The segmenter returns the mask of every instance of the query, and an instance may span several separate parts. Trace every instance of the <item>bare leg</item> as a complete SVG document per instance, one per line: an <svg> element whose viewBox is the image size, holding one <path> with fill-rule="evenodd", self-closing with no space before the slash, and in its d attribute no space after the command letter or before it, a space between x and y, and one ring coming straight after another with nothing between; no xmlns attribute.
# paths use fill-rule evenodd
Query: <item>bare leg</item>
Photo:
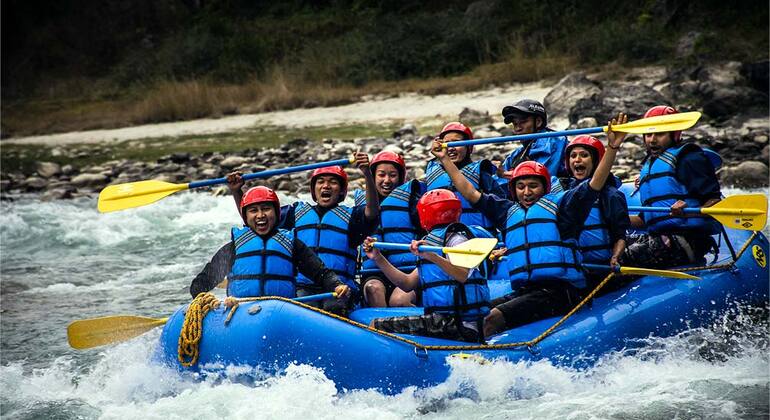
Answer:
<svg viewBox="0 0 770 420"><path fill-rule="evenodd" d="M416 306L416 294L414 291L406 292L399 288L395 288L391 295L389 303L391 307L412 307Z"/></svg>
<svg viewBox="0 0 770 420"><path fill-rule="evenodd" d="M484 336L487 338L501 331L505 326L505 319L502 312L496 308L493 308L484 320Z"/></svg>
<svg viewBox="0 0 770 420"><path fill-rule="evenodd" d="M384 285L380 280L373 279L368 281L367 281L364 287L364 293L365 299L369 307L387 307L386 296L386 289Z"/></svg>

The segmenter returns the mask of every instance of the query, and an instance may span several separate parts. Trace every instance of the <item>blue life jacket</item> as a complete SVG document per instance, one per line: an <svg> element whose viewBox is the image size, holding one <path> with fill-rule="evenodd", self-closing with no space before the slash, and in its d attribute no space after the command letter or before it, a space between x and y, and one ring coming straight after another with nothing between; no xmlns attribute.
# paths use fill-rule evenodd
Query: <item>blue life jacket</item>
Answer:
<svg viewBox="0 0 770 420"><path fill-rule="evenodd" d="M292 298L296 296L295 279L295 268L293 262L293 234L289 231L282 229L277 230L272 236L265 240L248 227L232 228L231 234L235 249L234 261L228 277L228 287L227 292L229 296L240 297L277 296Z"/></svg>
<svg viewBox="0 0 770 420"><path fill-rule="evenodd" d="M612 249L613 245L610 239L607 220L602 211L601 204L602 194L593 203L590 212L584 223L579 235L577 245L584 262L604 264L608 263L612 255Z"/></svg>
<svg viewBox="0 0 770 420"><path fill-rule="evenodd" d="M650 157L642 166L639 177L639 185L640 199L643 206L665 207L669 208L678 200L684 201L687 207L701 207L701 203L697 199L690 197L686 188L676 177L677 158L684 152L693 153L703 151L699 146L691 143L667 149L657 158ZM686 231L702 231L709 234L720 233L719 225L710 216L678 217L672 216L668 213L643 212L642 216L649 232Z"/></svg>
<svg viewBox="0 0 770 420"><path fill-rule="evenodd" d="M302 202L297 205L295 212L294 232L297 238L303 242L317 254L326 267L334 271L342 282L351 287L354 291L358 291L358 286L354 281L356 265L356 249L349 244L348 233L352 211L351 207L339 205L326 211L321 219L317 206ZM313 284L312 280L299 273L297 282L302 285Z"/></svg>
<svg viewBox="0 0 770 420"><path fill-rule="evenodd" d="M416 180L406 182L393 190L380 204L380 223L372 236L381 241L395 243L408 243L419 238L420 227L410 218L410 202L416 202L426 189L426 185ZM383 254L393 266L405 271L414 269L419 259L409 251L401 250L382 250ZM378 270L377 265L366 257L364 251L358 251L362 257L361 269L366 270ZM357 189L354 196L357 205L365 203L365 192Z"/></svg>
<svg viewBox="0 0 770 420"><path fill-rule="evenodd" d="M527 210L515 203L508 211L504 233L508 256L506 261L511 282L514 289L528 282L557 279L567 281L579 288L585 287L585 278L580 268L580 256L576 250L576 243L575 239L562 240L557 224L559 204L565 193L556 193L543 196Z"/></svg>
<svg viewBox="0 0 770 420"><path fill-rule="evenodd" d="M506 158L501 165L504 171L511 171L520 163L526 161L535 161L545 165L552 176L562 177L568 175L565 164L565 152L569 142L565 136L553 136L551 137L536 139L519 148L512 151ZM506 185L508 180L504 178L495 177L500 185ZM539 133L554 131L546 128L537 132Z"/></svg>
<svg viewBox="0 0 770 420"><path fill-rule="evenodd" d="M426 314L434 312L452 314L457 314L463 321L479 321L490 311L489 290L483 270L474 270L470 278L463 284L458 282L433 263L426 260L419 260L418 267L423 306ZM467 226L461 223L455 223L436 227L427 235L423 238L429 246L445 246L448 233L457 232L462 232L470 239L477 237L494 237L489 232L478 226Z"/></svg>
<svg viewBox="0 0 770 420"><path fill-rule="evenodd" d="M474 225L483 227L492 233L496 230L491 221L477 210L456 190L455 186L451 183L451 179L443 167L437 160L433 159L428 162L426 169L426 176L427 190L446 189L454 192L462 204L462 213L460 217L460 222L469 226ZM462 173L475 189L482 192L486 192L481 187L481 177L482 170L492 173L494 168L489 161L484 160L467 163L461 170Z"/></svg>

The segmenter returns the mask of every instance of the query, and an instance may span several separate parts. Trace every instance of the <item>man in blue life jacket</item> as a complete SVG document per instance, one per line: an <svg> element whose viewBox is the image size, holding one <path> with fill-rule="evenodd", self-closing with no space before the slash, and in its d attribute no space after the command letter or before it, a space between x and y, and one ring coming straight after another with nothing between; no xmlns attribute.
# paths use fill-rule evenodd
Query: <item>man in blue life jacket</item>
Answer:
<svg viewBox="0 0 770 420"><path fill-rule="evenodd" d="M593 203L590 213L580 230L577 243L583 262L595 264L617 266L619 258L625 250L626 238L626 230L630 228L630 222L625 194L618 190L622 182L610 173L599 194L599 198ZM558 179L564 190L574 188L581 183L589 182L595 171L605 154L605 147L597 138L587 135L582 135L574 138L566 148L566 166L570 177ZM590 273L586 275L590 287L594 286L604 277L604 273ZM628 119L622 113L619 117L619 123L625 123Z"/></svg>
<svg viewBox="0 0 770 420"><path fill-rule="evenodd" d="M721 200L721 191L713 164L701 147L693 143L682 143L682 131L645 134L644 141L648 152L637 181L642 206L669 207L670 213L643 212L640 216L630 216L634 228L647 228L647 234L632 235L620 262L629 265L656 268L705 263L704 255L716 246L712 235L720 233L721 225L709 216L697 214L685 215L681 210L686 207L710 207ZM643 118L679 113L670 106L660 105L649 109Z"/></svg>
<svg viewBox="0 0 770 420"><path fill-rule="evenodd" d="M310 176L310 192L315 204L299 201L281 208L280 228L293 231L294 235L314 251L329 269L335 272L339 279L351 288L353 298L348 300L348 308L339 308L340 300L327 300L320 304L324 309L344 314L360 295L359 285L355 282L357 248L369 234L373 232L379 222L379 208L376 189L369 165L369 159L367 153L357 152L355 156L355 163L363 175L367 186L366 204L352 207L341 204L347 194L348 178L343 168L337 166L315 169ZM317 295L321 291L308 277L300 273L297 280L297 296ZM239 173L228 174L228 185L236 198L241 194L243 181Z"/></svg>
<svg viewBox="0 0 770 420"><path fill-rule="evenodd" d="M407 274L393 266L378 250L371 246L376 240L370 236L363 244L368 256L394 284L406 291L421 289L425 315L382 318L374 319L371 324L373 328L390 332L477 342L483 341L482 332L483 317L489 312L489 291L484 274L477 269L469 269L453 265L448 259L431 252L420 252L417 247L424 245L448 247L457 246L475 237L493 237L490 233L478 226L468 226L459 222L462 210L461 202L452 191L437 189L425 193L420 199L417 206L421 224L425 231L429 232L423 239L411 242L411 252L420 258L417 268Z"/></svg>
<svg viewBox="0 0 770 420"><path fill-rule="evenodd" d="M397 243L407 243L422 237L417 210L417 202L426 189L425 184L416 180L406 181L406 168L404 160L400 155L391 151L381 151L373 156L370 165L377 191L380 208L380 223L372 236L381 241ZM417 300L415 292L406 292L398 288L384 276L373 261L367 258L363 250L361 250L361 287L366 304L371 307L381 307L414 306ZM396 267L403 271L412 270L415 266L419 258L408 251L396 250L386 250L382 253ZM366 195L364 190L354 190L355 205L365 204Z"/></svg>
<svg viewBox="0 0 770 420"><path fill-rule="evenodd" d="M490 161L486 160L471 161L473 146L462 146L458 147L448 147L447 156L460 171L463 175L475 188L487 193L504 196L505 192L494 179L495 168ZM447 189L455 192L462 204L463 211L460 220L463 224L481 226L491 232L495 232L491 222L470 205L456 190L441 163L436 159L430 159L426 167L425 178L428 191L439 189ZM436 139L446 142L469 140L473 139L473 134L470 128L459 122L450 122L443 127Z"/></svg>
<svg viewBox="0 0 770 420"><path fill-rule="evenodd" d="M511 152L501 164L497 172L497 180L502 185L506 185L511 178L512 170L520 163L526 161L535 161L544 165L553 176L560 177L568 176L565 165L565 152L568 142L565 136L555 136L521 142L521 147ZM538 101L530 99L523 99L512 105L505 106L502 110L502 115L506 124L512 124L514 135L521 135L553 131L547 127L548 119L545 107Z"/></svg>
<svg viewBox="0 0 770 420"><path fill-rule="evenodd" d="M311 249L289 231L277 227L280 204L276 193L263 185L249 189L243 197L239 208L247 226L232 228L232 241L223 246L192 282L190 292L193 297L212 289L227 275L228 282L227 291L228 296L239 297L278 296L289 298L296 297L296 272L302 273L321 289L335 292L338 299L346 300L350 294L350 288L340 282L334 272L327 268Z"/></svg>
<svg viewBox="0 0 770 420"><path fill-rule="evenodd" d="M460 193L502 231L505 248L498 252L507 255L505 263L514 293L492 301L494 307L484 321L484 332L486 337L501 331L549 317L566 313L579 302L586 286L586 280L580 266L582 258L577 250L577 238L594 202L598 199L625 134L612 132L612 126L627 121L624 115L610 121L607 134L609 148L590 180L567 191L551 193L551 176L546 167L537 162L530 161L522 162L514 169L509 187L513 200L479 192L468 183L448 158L439 141L434 142L432 153L441 160Z"/></svg>

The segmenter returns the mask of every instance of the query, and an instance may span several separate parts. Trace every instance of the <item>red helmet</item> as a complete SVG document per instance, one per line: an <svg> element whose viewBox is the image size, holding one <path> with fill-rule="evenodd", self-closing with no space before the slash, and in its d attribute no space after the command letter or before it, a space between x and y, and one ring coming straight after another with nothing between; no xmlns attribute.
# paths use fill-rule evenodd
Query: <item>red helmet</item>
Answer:
<svg viewBox="0 0 770 420"><path fill-rule="evenodd" d="M446 134L450 132L456 132L462 134L466 140L470 140L474 138L471 129L465 125L459 122L450 122L444 126L439 134L439 138L443 139Z"/></svg>
<svg viewBox="0 0 770 420"><path fill-rule="evenodd" d="M256 186L248 190L242 198L240 205L241 212L243 212L246 207L253 204L265 202L273 203L277 212L280 207L280 203L277 194L270 188L263 186Z"/></svg>
<svg viewBox="0 0 770 420"><path fill-rule="evenodd" d="M373 156L372 160L370 162L370 167L373 173L377 164L382 163L390 163L394 164L399 172L400 180L399 185L405 181L405 174L406 170L405 163L404 159L398 154L394 152L388 151L381 151Z"/></svg>
<svg viewBox="0 0 770 420"><path fill-rule="evenodd" d="M344 200L345 196L347 195L348 177L343 168L339 166L332 166L330 167L318 168L313 171L310 178L311 196L315 202L317 199L315 193L315 183L318 177L325 175L332 175L337 177L340 181L342 185L340 196L340 201Z"/></svg>
<svg viewBox="0 0 770 420"><path fill-rule="evenodd" d="M578 146L586 148L592 153L594 161L593 164L594 169L596 168L603 157L605 153L605 146L596 138L589 135L581 135L574 138L569 144L566 149L565 155L565 159L568 171L570 171L569 166L569 157L571 149Z"/></svg>
<svg viewBox="0 0 770 420"><path fill-rule="evenodd" d="M551 176L547 168L539 162L531 161L525 161L516 166L513 172L512 177L509 183L509 190L512 197L516 197L515 192L515 183L517 179L525 177L538 177L542 178L545 188L545 194L549 193L551 189Z"/></svg>
<svg viewBox="0 0 770 420"><path fill-rule="evenodd" d="M462 212L462 205L460 201L454 193L445 189L436 189L427 192L420 198L417 204L417 209L421 225L424 230L429 231L435 226L453 223L458 221Z"/></svg>
<svg viewBox="0 0 770 420"><path fill-rule="evenodd" d="M659 105L651 108L644 114L643 118L647 118L652 117L666 115L678 114L678 111L672 107L664 105ZM674 142L679 142L681 139L682 131L671 131Z"/></svg>

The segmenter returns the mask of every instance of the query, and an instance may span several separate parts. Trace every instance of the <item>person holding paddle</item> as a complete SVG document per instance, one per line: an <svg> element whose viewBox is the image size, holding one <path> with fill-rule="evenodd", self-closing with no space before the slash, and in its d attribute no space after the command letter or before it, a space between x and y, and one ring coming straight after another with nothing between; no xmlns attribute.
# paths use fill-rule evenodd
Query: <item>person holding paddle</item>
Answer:
<svg viewBox="0 0 770 420"><path fill-rule="evenodd" d="M445 189L437 189L426 192L418 201L417 208L422 228L429 233L420 240L411 242L410 251L420 259L418 266L407 274L392 265L373 245L377 240L369 236L364 242L363 247L369 259L375 262L390 281L405 291L422 290L422 302L425 309L425 315L382 318L373 319L371 327L384 331L476 342L483 342L482 327L484 317L489 311L489 292L484 273L476 269L470 269L454 265L448 259L433 252L421 252L418 248L422 245L445 247L457 246L475 237L493 238L493 235L479 226L465 225L459 221L462 211L462 204L453 192Z"/></svg>
<svg viewBox="0 0 770 420"><path fill-rule="evenodd" d="M625 250L626 240L626 230L630 228L627 202L624 194L618 190L622 182L610 173L599 193L599 197L592 205L590 213L580 229L577 245L582 257L583 262L618 267L620 257ZM574 138L567 147L565 160L569 178L559 178L559 182L564 190L574 188L582 183L589 182L606 152L605 146L596 138L589 135L581 135ZM599 272L600 277L588 273L589 286L594 285L605 275ZM621 113L617 121L622 124L627 122L627 116ZM615 136L621 139L626 135L618 132Z"/></svg>
<svg viewBox="0 0 770 420"><path fill-rule="evenodd" d="M373 236L381 241L396 243L408 243L420 237L421 230L417 210L417 202L426 189L425 184L416 180L406 181L406 168L404 160L400 155L391 151L381 151L373 156L370 165L373 175L380 207L380 222ZM369 307L402 306L414 306L416 296L415 292L406 292L398 288L379 270L374 262L366 257L365 251L361 250L361 287L364 299ZM418 258L410 252L402 250L388 250L383 253L393 265L403 271L415 268ZM356 205L364 205L366 201L366 194L364 190L354 190L354 200Z"/></svg>
<svg viewBox="0 0 770 420"><path fill-rule="evenodd" d="M631 237L626 250L621 259L624 263L654 268L669 267L695 263L703 264L705 254L717 246L711 235L720 233L720 223L707 215L699 214L684 215L683 208L707 208L719 202L721 198L720 186L712 163L701 147L693 143L682 143L682 131L668 131L643 135L647 153L638 180L638 191L643 206L664 207L670 208L670 212L643 212L641 216L631 216L632 225L637 228L647 228L647 233ZM669 106L661 105L650 108L645 114L644 118L678 114L677 110Z"/></svg>
<svg viewBox="0 0 770 420"><path fill-rule="evenodd" d="M343 168L336 166L319 168L313 171L310 178L310 186L311 196L315 204L299 201L281 208L280 228L294 231L295 236L313 250L329 269L334 271L343 283L351 287L354 298L358 297L360 290L358 285L355 281L357 248L376 227L379 219L379 205L376 188L370 169L368 154L357 151L354 162L364 176L366 184L366 204L351 207L341 204L347 195L348 177ZM297 296L304 296L318 294L319 290L312 280L300 272L297 281ZM239 173L228 174L228 185L237 201L242 191L243 181ZM322 303L324 309L340 313L345 312L347 308L340 308L339 300L327 300ZM350 299L347 303L352 304L355 299Z"/></svg>
<svg viewBox="0 0 770 420"><path fill-rule="evenodd" d="M473 146L461 146L457 147L447 147L446 156L474 188L484 192L500 196L505 196L505 192L494 179L495 168L489 160L472 161L471 156ZM456 187L448 175L441 160L433 158L429 161L425 170L427 187L428 191L438 189L447 189L455 191ZM495 229L490 220L469 204L463 196L456 191L457 198L461 201L463 210L460 221L465 224L481 226L493 233ZM470 128L459 122L450 122L444 126L434 141L452 142L462 140L473 140L473 134Z"/></svg>
<svg viewBox="0 0 770 420"><path fill-rule="evenodd" d="M443 145L435 140L432 152L443 164L457 189L473 206L488 217L503 234L506 248L496 253L507 255L505 263L514 293L492 301L494 306L484 323L484 334L488 337L498 332L541 319L566 313L579 302L586 286L586 279L580 266L581 257L577 250L577 238L594 202L598 199L614 162L617 150L626 135L613 132L612 126L625 121L625 116L621 114L610 122L607 132L609 148L588 182L582 182L570 190L556 193L551 193L551 176L546 167L538 162L529 161L520 163L513 171L509 185L510 193L514 200L483 193L473 187L447 157Z"/></svg>
<svg viewBox="0 0 770 420"><path fill-rule="evenodd" d="M568 142L565 136L553 136L524 141L521 146L510 153L498 168L497 175L498 182L503 185L507 184L512 175L512 171L519 163L532 160L543 164L554 177L566 177L568 174L564 165L565 151ZM541 102L530 99L522 99L514 104L503 107L501 114L506 124L512 124L514 135L520 135L553 131L547 127L548 119L546 110Z"/></svg>
<svg viewBox="0 0 770 420"><path fill-rule="evenodd" d="M350 287L341 283L335 273L324 265L317 255L290 231L278 228L278 217L280 213L280 203L275 191L263 186L257 186L246 192L242 199L240 207L246 226L233 228L231 232L232 240L219 251L215 257L213 263L207 264L202 273L196 277L190 287L193 297L202 292L210 290L221 280L222 276L212 275L214 271L228 270L227 295L235 297L278 296L290 298L296 297L296 273L299 272L311 280L319 288L334 292L338 299L347 299L350 294Z"/></svg>

